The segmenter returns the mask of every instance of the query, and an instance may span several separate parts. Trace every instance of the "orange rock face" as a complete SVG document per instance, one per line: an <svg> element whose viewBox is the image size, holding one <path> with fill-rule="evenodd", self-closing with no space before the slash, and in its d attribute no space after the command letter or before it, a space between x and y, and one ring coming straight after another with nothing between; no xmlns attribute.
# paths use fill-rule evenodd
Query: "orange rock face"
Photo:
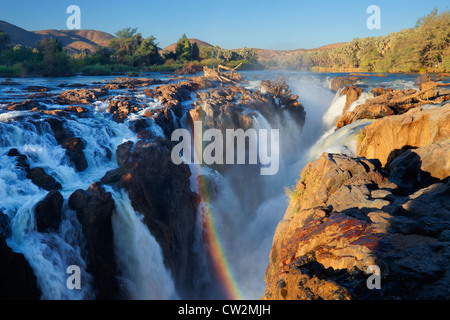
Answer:
<svg viewBox="0 0 450 320"><path fill-rule="evenodd" d="M379 159L383 166L389 163L397 156L408 149L427 146L428 144L448 140L450 136L450 103L443 107L425 110L418 108L413 109L402 115L391 116L376 120L371 124L365 127L362 134L363 138L358 143L357 152L358 156L374 159Z"/></svg>
<svg viewBox="0 0 450 320"><path fill-rule="evenodd" d="M396 195L397 185L391 182L378 161L324 153L320 158L309 163L303 170L300 180L291 195L290 203L283 219L277 227L265 278L267 286L263 299L337 299L432 299L447 297L449 280L444 261L448 261L450 255L445 246L449 245L448 228L450 205L447 200L450 193L450 182L438 182L403 197ZM381 288L375 290L367 287L368 269L371 265L380 268Z"/></svg>

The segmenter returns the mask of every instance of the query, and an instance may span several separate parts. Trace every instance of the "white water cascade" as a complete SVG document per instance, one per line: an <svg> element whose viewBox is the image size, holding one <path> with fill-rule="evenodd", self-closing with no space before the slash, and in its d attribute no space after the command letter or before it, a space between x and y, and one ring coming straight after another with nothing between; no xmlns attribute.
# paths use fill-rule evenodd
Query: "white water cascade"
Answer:
<svg viewBox="0 0 450 320"><path fill-rule="evenodd" d="M67 200L76 189L87 189L91 183L98 181L108 171L117 167L115 153L117 146L128 140L137 141L136 134L129 129L127 125L117 123L111 120L106 112L105 103L99 101L94 103L95 112L91 117L66 119L63 126L74 135L82 138L86 145L84 152L88 168L82 172L77 172L70 166L65 157L65 151L56 141L51 127L46 121L47 115L30 121L18 117L29 116L28 112L8 112L0 114L0 210L9 217L11 224L11 235L7 240L8 245L15 251L23 254L35 273L41 292L41 299L71 300L76 299L95 299L92 284L92 276L88 273L85 258L83 234L75 212L68 208ZM176 299L177 297L170 274L165 268L160 247L133 209L127 195L110 189L117 206L113 219L116 255L121 272L121 278L132 299ZM15 158L6 155L12 147L27 156L31 168L41 167L63 186L60 192L65 199L59 231L37 232L34 212L37 203L46 196L47 192L33 184L24 171L17 167ZM71 265L77 265L80 269L82 277L80 290L68 290L66 283L69 276L66 269ZM160 136L162 131L153 122L150 129ZM58 105L47 105L49 109Z"/></svg>

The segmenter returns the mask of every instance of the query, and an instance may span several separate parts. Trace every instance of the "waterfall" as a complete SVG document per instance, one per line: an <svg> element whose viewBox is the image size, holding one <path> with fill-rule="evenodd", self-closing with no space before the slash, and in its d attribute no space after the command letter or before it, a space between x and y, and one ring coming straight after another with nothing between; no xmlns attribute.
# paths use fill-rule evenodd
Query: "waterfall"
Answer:
<svg viewBox="0 0 450 320"><path fill-rule="evenodd" d="M118 263L121 274L119 279L124 283L129 295L133 299L145 300L154 299L162 300L173 299L177 299L174 283L170 273L164 265L162 252L159 245L148 229L143 223L141 215L134 211L129 198L125 191L115 191L110 188L107 189L112 194L116 205L116 209L112 219L112 223L114 234L114 243L116 259Z"/></svg>
<svg viewBox="0 0 450 320"><path fill-rule="evenodd" d="M0 181L1 211L10 218L12 233L7 242L12 249L23 254L35 273L42 294L41 299L94 299L92 284L92 277L87 271L84 248L84 237L75 212L68 208L67 200L76 189L87 189L89 185L98 180L108 171L117 167L115 153L116 147L127 140L136 141L136 135L126 125L117 123L109 119L109 115L106 111L107 103L96 101L94 114L88 117L66 118L63 124L65 129L75 137L81 137L85 143L84 152L88 166L83 172L76 172L67 161L64 150L57 142L52 129L46 119L51 117L43 115L37 120L17 121L17 117L27 116L29 112L9 112L0 114ZM121 278L133 299L173 299L177 297L170 274L165 268L159 246L139 217L134 211L127 195L111 189L117 208L113 217L116 257L122 272ZM41 167L63 186L60 192L65 199L59 231L38 232L36 228L35 215L35 205L47 195L47 191L39 188L26 178L26 173L16 166L16 159L6 155L11 148L15 148L27 157L31 168ZM81 290L69 290L66 285L69 275L66 268L71 265L78 265L81 273ZM161 128L154 123L151 127L155 133L162 133Z"/></svg>

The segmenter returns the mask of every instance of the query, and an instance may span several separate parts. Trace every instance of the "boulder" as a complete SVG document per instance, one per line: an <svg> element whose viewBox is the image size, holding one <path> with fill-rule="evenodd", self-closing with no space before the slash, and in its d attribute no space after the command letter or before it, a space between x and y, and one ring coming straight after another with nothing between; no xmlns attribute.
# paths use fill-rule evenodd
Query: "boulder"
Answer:
<svg viewBox="0 0 450 320"><path fill-rule="evenodd" d="M80 89L68 90L61 93L57 98L59 104L88 104L93 102L97 100L101 97L106 96L108 92L106 89L100 88L93 88L89 89Z"/></svg>
<svg viewBox="0 0 450 320"><path fill-rule="evenodd" d="M68 204L71 209L76 211L78 220L81 224L86 243L87 256L88 266L87 270L93 277L94 286L96 293L96 298L100 300L109 299L118 299L124 297L116 277L118 275L114 252L114 246L113 231L111 219L115 205L114 201L110 193L106 192L100 183L94 183L86 190L76 190L69 198Z"/></svg>
<svg viewBox="0 0 450 320"><path fill-rule="evenodd" d="M37 203L35 210L35 219L37 230L40 232L48 232L50 231L57 232L59 228L61 222L62 210L64 200L62 195L57 191L53 190L48 193L44 199Z"/></svg>
<svg viewBox="0 0 450 320"><path fill-rule="evenodd" d="M7 156L16 158L16 166L21 169L26 173L27 173L30 171L30 167L27 156L25 155L20 153L16 148L13 148L9 150Z"/></svg>
<svg viewBox="0 0 450 320"><path fill-rule="evenodd" d="M54 133L54 136L58 144L63 144L67 139L75 137L74 136L74 135L64 124L64 120L58 119L54 117L51 117L44 120L50 125L50 126Z"/></svg>
<svg viewBox="0 0 450 320"><path fill-rule="evenodd" d="M391 182L378 161L335 154L323 154L321 158L306 164L299 181L290 196L290 203L283 219L277 227L270 256L270 263L266 270L266 289L263 299L334 299L338 300L357 299L449 299L450 272L447 267L450 257L448 236L450 231L448 198L449 194L449 182L434 184L407 197L396 196L396 185ZM371 289L365 284L371 275L368 268L379 267L381 285L380 289Z"/></svg>
<svg viewBox="0 0 450 320"><path fill-rule="evenodd" d="M38 286L36 277L32 269L26 260L23 254L15 252L7 245L6 237L0 233L0 300L39 300L41 292Z"/></svg>
<svg viewBox="0 0 450 320"><path fill-rule="evenodd" d="M331 90L336 92L341 88L346 87L346 86L355 84L359 79L364 78L361 76L334 76L331 82Z"/></svg>
<svg viewBox="0 0 450 320"><path fill-rule="evenodd" d="M357 151L357 156L373 159L378 159L384 167L402 153L409 149L427 146L431 143L436 143L444 141L450 137L450 103L443 107L423 110L420 108L415 108L404 114L400 115L391 116L376 120L364 128L358 140Z"/></svg>
<svg viewBox="0 0 450 320"><path fill-rule="evenodd" d="M352 85L346 87L345 88L341 93L341 95L345 94L346 96L346 102L343 111L343 113L347 112L348 109L353 102L358 100L362 92L362 90L360 87Z"/></svg>
<svg viewBox="0 0 450 320"><path fill-rule="evenodd" d="M24 88L23 90L29 92L44 92L49 91L51 90L47 87L35 85L31 85Z"/></svg>
<svg viewBox="0 0 450 320"><path fill-rule="evenodd" d="M49 191L54 190L58 190L62 189L62 187L60 183L56 181L53 177L46 173L45 169L41 167L37 167L30 169L30 170L27 175L27 178L31 179L32 182L39 187L45 190Z"/></svg>
<svg viewBox="0 0 450 320"><path fill-rule="evenodd" d="M165 264L171 272L176 286L180 295L192 296L196 284L194 279L198 276L196 264L201 260L194 248L198 198L190 189L190 171L189 166L185 164L175 165L171 158L171 151L174 144L170 141L157 137L152 137L147 139L140 140L132 147L129 142L118 148L118 162L123 171L119 186L127 191L134 209L143 215L143 220L161 247Z"/></svg>
<svg viewBox="0 0 450 320"><path fill-rule="evenodd" d="M441 143L433 143L424 147L409 149L393 160L387 167L390 176L390 180L397 184L407 194L411 193L419 189L427 187L432 184L445 179L450 175L450 142L443 142Z"/></svg>
<svg viewBox="0 0 450 320"><path fill-rule="evenodd" d="M86 142L81 138L77 137L78 138L70 138L66 139L62 145L62 148L66 150L65 153L68 158L70 163L74 166L76 171L79 172L84 171L88 166L83 150L86 146Z"/></svg>
<svg viewBox="0 0 450 320"><path fill-rule="evenodd" d="M1 234L6 238L10 237L12 232L11 227L11 222L9 217L5 214L0 211L0 234Z"/></svg>
<svg viewBox="0 0 450 320"><path fill-rule="evenodd" d="M36 109L34 108L39 109L41 108L41 104L35 100L32 100L31 99L24 101L10 104L7 106L7 110L12 111L22 111Z"/></svg>
<svg viewBox="0 0 450 320"><path fill-rule="evenodd" d="M365 119L377 119L396 114L403 114L414 108L431 104L441 104L450 99L450 89L442 88L442 86L435 83L431 85L422 85L420 92L413 89L402 90L390 89L386 90L379 88L373 90L375 97L371 99L367 99L364 103L355 107L354 110L345 112L348 109L345 109L343 115L337 119L336 124L337 129L358 120Z"/></svg>

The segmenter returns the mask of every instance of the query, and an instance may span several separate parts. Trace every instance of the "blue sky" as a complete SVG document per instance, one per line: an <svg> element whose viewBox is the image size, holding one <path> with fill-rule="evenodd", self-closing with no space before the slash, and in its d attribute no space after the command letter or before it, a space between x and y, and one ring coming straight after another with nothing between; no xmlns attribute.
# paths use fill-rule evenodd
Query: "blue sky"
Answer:
<svg viewBox="0 0 450 320"><path fill-rule="evenodd" d="M338 1L326 0L207 0L113 0L105 1L83 0L32 0L28 1L14 0L0 0L0 19L19 26L27 30L58 29L67 29L66 21L69 16L66 12L68 6L74 4L81 8L81 28L101 30L112 34L123 27L137 27L144 37L154 35L162 48L176 41L184 32L190 38L197 38L228 49L239 48L243 46L270 49L282 49L313 48L332 43L347 41L359 37L387 35L391 32L414 26L418 18L430 12L435 7L441 10L450 9L450 0L403 0L399 1L389 0L342 0ZM374 4L381 8L381 30L369 30L366 26L366 21L369 16L366 12L367 6Z"/></svg>

